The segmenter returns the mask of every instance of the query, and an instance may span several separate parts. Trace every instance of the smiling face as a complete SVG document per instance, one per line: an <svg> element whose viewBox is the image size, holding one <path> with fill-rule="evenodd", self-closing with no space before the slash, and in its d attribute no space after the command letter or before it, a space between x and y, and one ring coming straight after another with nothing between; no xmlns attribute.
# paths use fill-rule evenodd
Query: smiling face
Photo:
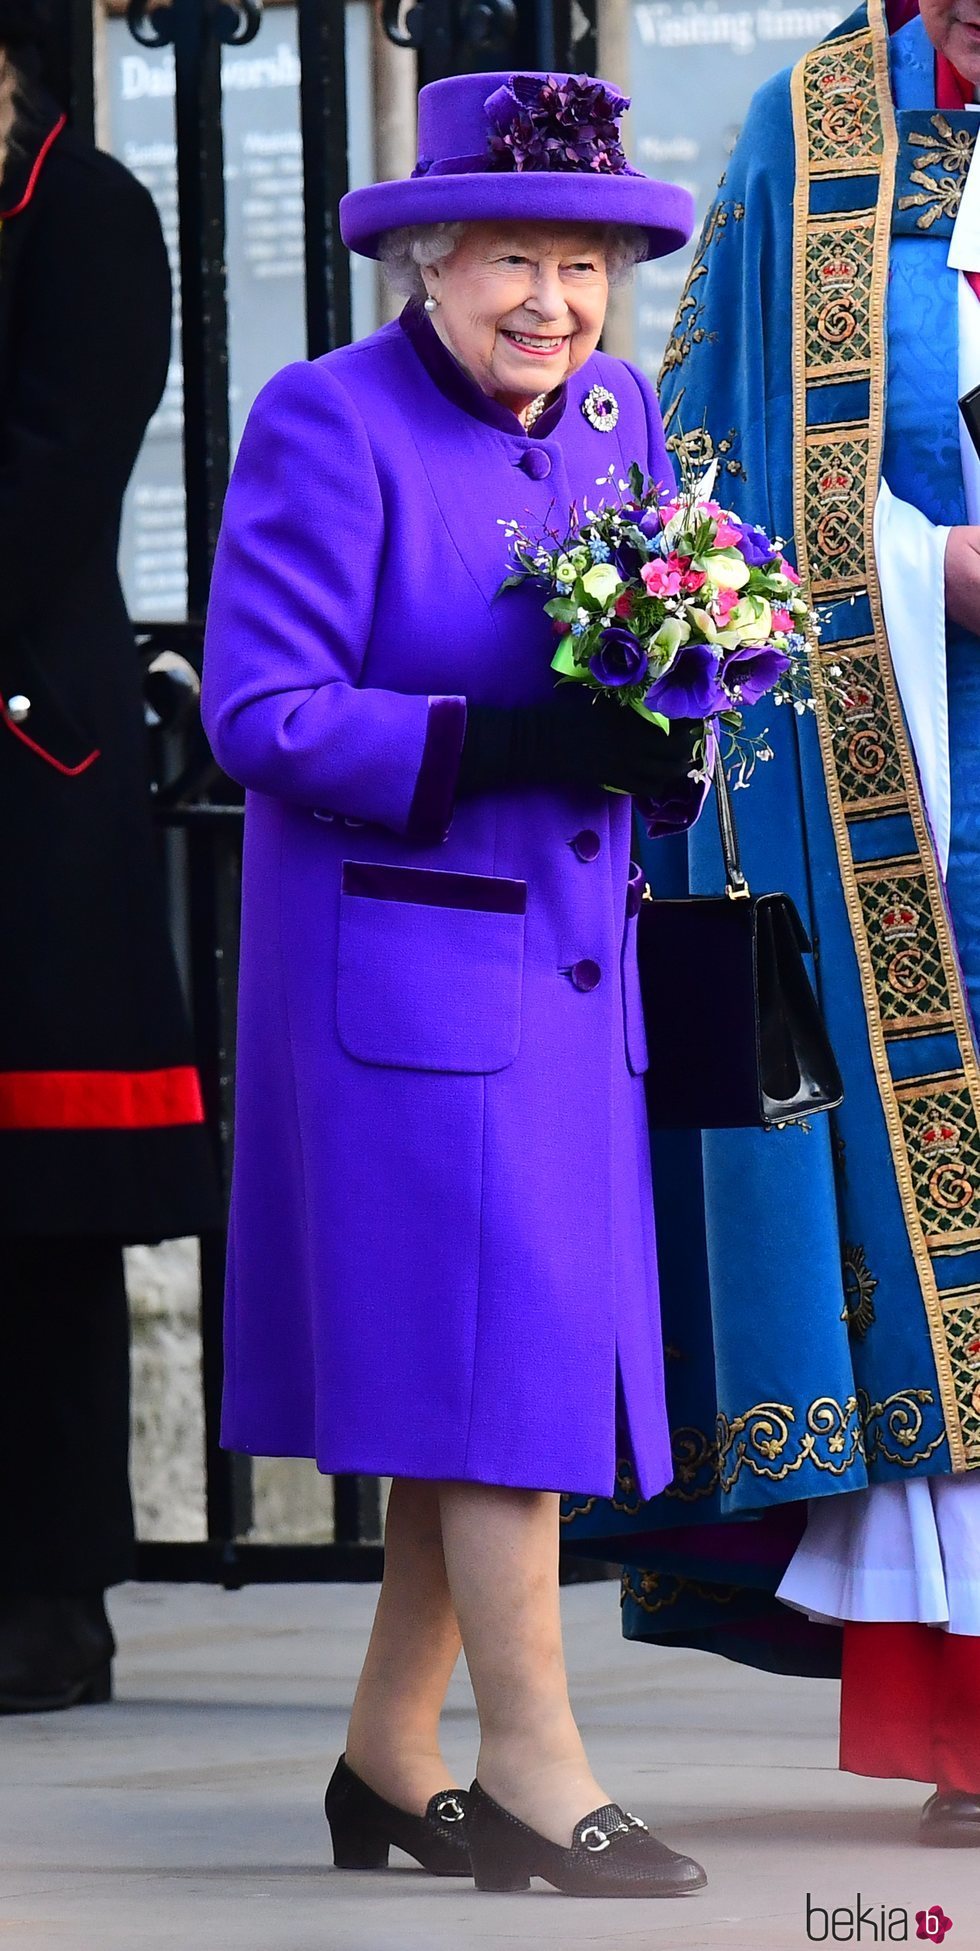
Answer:
<svg viewBox="0 0 980 1951"><path fill-rule="evenodd" d="M920 0L921 17L929 37L936 49L946 57L961 76L976 88L980 83L980 0Z"/></svg>
<svg viewBox="0 0 980 1951"><path fill-rule="evenodd" d="M561 225L532 224L510 227L473 222L467 228L451 256L422 269L427 291L438 303L432 319L439 336L483 391L519 413L535 398L560 386L595 350L604 322L609 289L605 248L600 230Z"/></svg>

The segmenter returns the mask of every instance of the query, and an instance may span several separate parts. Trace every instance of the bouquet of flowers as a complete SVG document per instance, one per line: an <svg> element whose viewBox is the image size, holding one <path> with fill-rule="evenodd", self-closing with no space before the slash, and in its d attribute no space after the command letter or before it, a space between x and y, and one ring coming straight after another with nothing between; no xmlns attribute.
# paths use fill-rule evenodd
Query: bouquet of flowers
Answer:
<svg viewBox="0 0 980 1951"><path fill-rule="evenodd" d="M712 736L726 735L725 758L735 760L735 784L746 785L757 762L772 758L764 733L746 734L742 712L767 695L802 712L812 705L806 690L806 647L818 626L781 544L711 500L714 473L665 497L635 464L624 481L615 482L615 468L596 484L612 492L580 517L573 507L567 532L528 536L517 522L504 522L515 567L501 588L535 580L551 591L544 607L560 637L552 663L561 680L584 682L639 713L663 732L677 718L702 720L705 732L696 752L696 776L708 776Z"/></svg>

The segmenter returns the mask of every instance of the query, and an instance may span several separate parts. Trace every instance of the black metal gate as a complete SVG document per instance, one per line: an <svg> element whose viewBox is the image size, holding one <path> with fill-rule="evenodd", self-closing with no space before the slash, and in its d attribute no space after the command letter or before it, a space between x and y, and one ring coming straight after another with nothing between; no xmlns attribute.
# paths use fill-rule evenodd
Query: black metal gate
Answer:
<svg viewBox="0 0 980 1951"><path fill-rule="evenodd" d="M215 767L188 697L199 669L209 579L230 463L229 380L221 48L259 38L266 19L261 0L129 0L126 17L129 33L147 50L174 51L188 601L186 622L137 621L144 665L157 664L152 696L161 721L155 794L160 827L186 834L186 927L193 1012L208 1121L223 1186L228 1187L233 1127L234 1028L242 808L237 794ZM379 1487L375 1478L334 1478L334 1542L320 1545L250 1544L251 1462L219 1448L224 1237L201 1240L201 1313L206 1465L206 1542L146 1544L139 1549L139 1577L224 1582L377 1578L381 1567ZM346 0L297 0L302 152L306 345L313 358L349 341L352 335L350 267L339 234L338 204L348 185ZM378 0L384 32L414 66L418 83L455 73L510 67L595 71L597 0ZM54 79L82 133L95 134L93 0L62 0ZM172 654L168 677L157 662L164 651Z"/></svg>

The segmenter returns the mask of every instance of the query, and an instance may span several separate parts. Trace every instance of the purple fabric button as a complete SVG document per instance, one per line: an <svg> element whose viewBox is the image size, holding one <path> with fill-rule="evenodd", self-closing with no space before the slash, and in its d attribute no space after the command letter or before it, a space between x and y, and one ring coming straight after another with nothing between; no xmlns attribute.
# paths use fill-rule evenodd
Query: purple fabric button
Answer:
<svg viewBox="0 0 980 1951"><path fill-rule="evenodd" d="M599 835L593 830L585 829L578 833L570 843L578 858L583 862L592 863L597 859L601 850L601 841Z"/></svg>
<svg viewBox="0 0 980 1951"><path fill-rule="evenodd" d="M595 989L601 981L601 970L597 962L589 958L578 961L572 968L570 972L572 981L575 987L581 991L586 993Z"/></svg>
<svg viewBox="0 0 980 1951"><path fill-rule="evenodd" d="M518 463L521 468L532 480L541 480L548 477L552 470L551 458L540 446L526 449Z"/></svg>

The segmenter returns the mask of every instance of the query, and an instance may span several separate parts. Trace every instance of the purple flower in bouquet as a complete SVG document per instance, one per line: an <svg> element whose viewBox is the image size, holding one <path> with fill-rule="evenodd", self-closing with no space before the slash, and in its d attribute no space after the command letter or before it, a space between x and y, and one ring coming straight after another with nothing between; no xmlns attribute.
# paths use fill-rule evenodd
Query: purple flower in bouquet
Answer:
<svg viewBox="0 0 980 1951"><path fill-rule="evenodd" d="M648 669L647 656L634 634L624 626L612 625L602 631L599 648L589 660L589 669L598 682L607 688L616 688L641 682Z"/></svg>
<svg viewBox="0 0 980 1951"><path fill-rule="evenodd" d="M762 529L752 524L741 524L737 546L746 563L749 568L764 567L776 558L778 554L771 541Z"/></svg>
<svg viewBox="0 0 980 1951"><path fill-rule="evenodd" d="M639 528L640 532L652 540L658 540L663 532L663 521L659 509L651 508L644 511L635 525Z"/></svg>
<svg viewBox="0 0 980 1951"><path fill-rule="evenodd" d="M730 708L730 699L721 682L721 662L718 652L708 644L693 642L681 647L668 670L649 688L644 699L645 707L668 718L706 718Z"/></svg>
<svg viewBox="0 0 980 1951"><path fill-rule="evenodd" d="M495 167L520 171L566 171L587 168L597 173L622 173L629 168L620 138L619 119L629 105L629 99L607 84L572 74L559 83L555 78L518 74L488 97L484 108L490 125L489 148Z"/></svg>
<svg viewBox="0 0 980 1951"><path fill-rule="evenodd" d="M753 705L774 688L780 678L789 670L792 660L786 652L772 646L741 646L725 655L721 667L721 680L730 696L745 707Z"/></svg>
<svg viewBox="0 0 980 1951"><path fill-rule="evenodd" d="M621 578L627 582L636 580L643 562L647 559L635 545L627 540L620 540L613 548L611 558Z"/></svg>

